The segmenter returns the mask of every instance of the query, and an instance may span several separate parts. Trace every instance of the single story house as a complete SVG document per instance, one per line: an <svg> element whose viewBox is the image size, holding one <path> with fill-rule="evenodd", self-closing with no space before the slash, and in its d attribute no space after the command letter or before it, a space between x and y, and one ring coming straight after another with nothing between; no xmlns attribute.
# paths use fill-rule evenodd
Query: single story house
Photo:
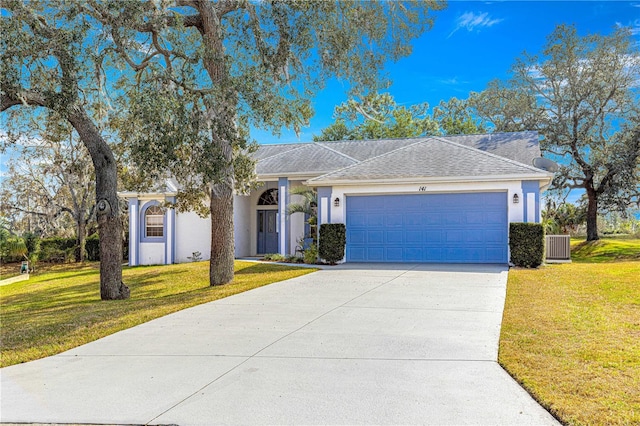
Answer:
<svg viewBox="0 0 640 426"><path fill-rule="evenodd" d="M540 195L550 184L553 174L533 165L535 159L541 157L537 132L519 132L457 136L262 145L255 154L258 179L264 184L249 195L235 195L234 200L235 255L240 258L270 253L293 254L305 232L304 213L287 214L287 206L299 197L290 194L290 188L303 185L316 189L318 223L345 223L347 232L345 262L509 263L508 226L510 222L540 222ZM155 193L124 192L120 195L128 200L130 246L129 265L180 263L188 261L194 252L201 252L203 260L209 257L211 222L191 212L179 213L170 208L160 208L161 203L174 200L178 189L175 182L168 182L164 189Z"/></svg>

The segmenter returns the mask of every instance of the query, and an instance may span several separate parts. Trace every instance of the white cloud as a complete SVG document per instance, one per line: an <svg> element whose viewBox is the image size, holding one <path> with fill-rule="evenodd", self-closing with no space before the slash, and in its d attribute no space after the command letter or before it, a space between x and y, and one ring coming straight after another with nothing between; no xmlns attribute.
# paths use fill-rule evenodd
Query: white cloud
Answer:
<svg viewBox="0 0 640 426"><path fill-rule="evenodd" d="M465 12L456 19L456 25L453 31L449 34L449 38L457 31L461 29L465 29L470 32L474 31L478 31L483 28L489 28L503 21L503 19L495 18L491 17L487 12L481 13Z"/></svg>
<svg viewBox="0 0 640 426"><path fill-rule="evenodd" d="M468 81L462 80L460 80L457 76L455 77L440 79L438 81L439 83L445 85L451 85L455 86L469 83Z"/></svg>
<svg viewBox="0 0 640 426"><path fill-rule="evenodd" d="M631 33L633 36L640 35L640 19L637 19L625 25L620 22L616 22L616 26L619 28L623 27L627 27L630 29ZM639 5L635 7L640 7L640 5Z"/></svg>

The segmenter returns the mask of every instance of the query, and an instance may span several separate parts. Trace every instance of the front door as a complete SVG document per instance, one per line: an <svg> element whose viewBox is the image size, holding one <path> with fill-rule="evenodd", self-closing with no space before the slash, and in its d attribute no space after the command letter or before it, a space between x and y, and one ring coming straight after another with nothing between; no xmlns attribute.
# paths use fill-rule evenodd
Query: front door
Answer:
<svg viewBox="0 0 640 426"><path fill-rule="evenodd" d="M257 210L257 228L258 232L257 239L257 254L261 254L278 253L278 236L276 219L278 211L276 210Z"/></svg>

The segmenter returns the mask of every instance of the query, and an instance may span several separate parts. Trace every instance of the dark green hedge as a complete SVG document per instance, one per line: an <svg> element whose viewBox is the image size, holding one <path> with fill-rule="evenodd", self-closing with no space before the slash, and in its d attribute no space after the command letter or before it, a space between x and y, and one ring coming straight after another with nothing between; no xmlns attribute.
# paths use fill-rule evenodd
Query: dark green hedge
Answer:
<svg viewBox="0 0 640 426"><path fill-rule="evenodd" d="M88 237L85 241L85 249L87 256L88 261L100 261L99 244L99 237L97 233Z"/></svg>
<svg viewBox="0 0 640 426"><path fill-rule="evenodd" d="M544 257L544 230L542 224L534 223L510 223L509 238L509 243L511 255L511 261L515 266L532 268L536 268L542 264Z"/></svg>
<svg viewBox="0 0 640 426"><path fill-rule="evenodd" d="M319 252L319 256L330 264L334 264L343 259L346 245L346 228L344 224L322 224L320 227Z"/></svg>
<svg viewBox="0 0 640 426"><path fill-rule="evenodd" d="M51 237L40 240L40 247L39 260L46 262L60 263L72 261L75 259L75 255L76 239L74 238Z"/></svg>

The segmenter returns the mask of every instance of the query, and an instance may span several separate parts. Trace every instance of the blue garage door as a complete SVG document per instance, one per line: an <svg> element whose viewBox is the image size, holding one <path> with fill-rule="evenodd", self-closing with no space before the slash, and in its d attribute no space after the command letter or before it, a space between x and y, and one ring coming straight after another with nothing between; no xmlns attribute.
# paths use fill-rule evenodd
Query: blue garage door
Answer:
<svg viewBox="0 0 640 426"><path fill-rule="evenodd" d="M485 193L421 194L373 196L350 196L346 197L347 262L421 262L444 263L507 263L508 230L507 217L507 195L504 191Z"/></svg>

